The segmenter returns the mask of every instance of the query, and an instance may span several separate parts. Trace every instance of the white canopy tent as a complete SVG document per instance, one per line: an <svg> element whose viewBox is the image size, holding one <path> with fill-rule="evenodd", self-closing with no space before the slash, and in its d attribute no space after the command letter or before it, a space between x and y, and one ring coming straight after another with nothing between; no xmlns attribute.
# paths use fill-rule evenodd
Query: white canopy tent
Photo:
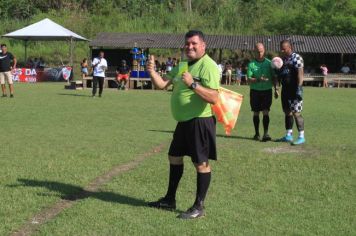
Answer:
<svg viewBox="0 0 356 236"><path fill-rule="evenodd" d="M27 43L29 40L34 41L70 41L70 65L73 66L73 41L89 41L89 40L69 30L47 18L35 23L21 29L15 31L4 35L2 37L24 40L25 44L25 61L27 58Z"/></svg>

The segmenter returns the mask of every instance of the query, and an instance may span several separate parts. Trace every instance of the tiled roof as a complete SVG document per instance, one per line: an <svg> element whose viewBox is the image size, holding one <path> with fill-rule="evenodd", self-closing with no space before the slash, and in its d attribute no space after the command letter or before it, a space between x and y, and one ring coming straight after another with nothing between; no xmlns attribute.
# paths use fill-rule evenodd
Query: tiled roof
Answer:
<svg viewBox="0 0 356 236"><path fill-rule="evenodd" d="M335 53L356 54L356 36L312 36L290 35L255 36L223 35L206 35L207 48L224 49L241 49L252 50L256 42L263 42L267 50L272 51L279 51L279 44L282 39L290 39L294 46L294 50L301 53ZM184 34L166 34L144 33L99 33L90 43L90 47L109 48L132 48L136 42L139 48L182 48L184 43Z"/></svg>

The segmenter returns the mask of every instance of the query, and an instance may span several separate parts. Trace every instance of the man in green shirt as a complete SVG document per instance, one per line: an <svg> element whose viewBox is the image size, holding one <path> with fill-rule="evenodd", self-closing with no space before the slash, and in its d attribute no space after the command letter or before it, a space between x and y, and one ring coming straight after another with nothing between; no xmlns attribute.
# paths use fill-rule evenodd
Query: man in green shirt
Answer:
<svg viewBox="0 0 356 236"><path fill-rule="evenodd" d="M261 111L263 114L263 121L264 133L262 141L266 142L272 140L268 133L269 122L270 122L269 116L269 112L272 102L272 90L273 84L276 85L274 72L271 66L271 61L265 58L265 49L263 43L257 43L255 46L255 50L256 58L249 63L248 68L247 75L250 86L250 105L253 112L253 120L255 131L254 140L260 140L259 126L260 120L259 115ZM278 92L275 85L275 97L278 98Z"/></svg>
<svg viewBox="0 0 356 236"><path fill-rule="evenodd" d="M215 126L216 122L212 112L210 104L216 103L218 99L219 77L219 71L216 63L205 53L206 45L203 33L200 31L189 31L185 36L185 43L184 48L187 60L182 62L171 71L163 79L154 69L154 57L151 56L147 64L147 69L154 84L157 88L163 89L173 83L174 87L171 98L171 109L173 117L178 121L169 150L168 156L170 165L170 169L168 189L166 195L157 201L149 203L149 206L164 209L176 209L176 192L178 185L183 173L183 156L190 156L197 173L197 185L196 198L193 206L178 216L183 219L192 219L201 217L205 215L204 208L204 202L206 194L208 190L211 178L211 167L208 161L209 159L216 160L216 143Z"/></svg>

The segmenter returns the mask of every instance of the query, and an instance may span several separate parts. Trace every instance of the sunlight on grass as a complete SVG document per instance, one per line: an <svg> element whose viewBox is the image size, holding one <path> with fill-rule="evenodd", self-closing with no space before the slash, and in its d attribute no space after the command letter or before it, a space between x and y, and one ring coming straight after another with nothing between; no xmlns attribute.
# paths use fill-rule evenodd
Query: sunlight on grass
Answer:
<svg viewBox="0 0 356 236"><path fill-rule="evenodd" d="M253 133L252 115L249 106L249 88L244 86L232 88L245 96L237 126L230 137L225 137L223 127L218 124L218 162L212 162L213 172L211 187L208 193L206 204L207 216L199 221L184 221L176 219L177 212L167 212L145 207L145 202L160 198L166 191L168 171L167 151L176 122L171 117L169 106L170 91L128 91L106 90L102 99L90 99L90 91L65 91L62 83L44 83L40 84L15 84L16 98L0 98L0 107L2 115L0 168L0 235L6 235L18 228L39 211L50 206L61 199L79 192L98 176L108 171L114 166L127 163L150 151L157 145L164 144L163 150L146 159L133 170L120 174L89 197L81 200L41 227L37 235L247 235L355 235L356 166L354 136L356 124L353 102L356 90L350 89L337 89L305 88L305 116L306 145L292 148L289 144L272 142L264 143L251 140ZM188 157L185 161L185 171L177 196L177 207L179 211L186 210L193 202L195 195L195 172ZM275 100L272 107L270 134L274 140L284 134L284 118L279 100Z"/></svg>

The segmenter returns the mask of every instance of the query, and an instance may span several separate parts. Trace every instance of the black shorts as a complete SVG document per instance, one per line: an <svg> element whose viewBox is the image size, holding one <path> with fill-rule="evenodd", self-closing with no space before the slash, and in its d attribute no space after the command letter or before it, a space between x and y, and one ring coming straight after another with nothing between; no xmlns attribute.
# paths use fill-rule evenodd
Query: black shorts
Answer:
<svg viewBox="0 0 356 236"><path fill-rule="evenodd" d="M205 118L195 118L188 121L182 122L178 122L173 137L169 150L169 155L175 157L190 156L193 163L199 163L208 162L208 159L215 160L217 159L216 146L216 122L215 117L207 117Z"/></svg>
<svg viewBox="0 0 356 236"><path fill-rule="evenodd" d="M283 111L289 111L293 113L298 113L302 112L303 108L303 100L298 100L295 95L296 91L284 91L282 88L281 99Z"/></svg>
<svg viewBox="0 0 356 236"><path fill-rule="evenodd" d="M250 102L251 110L254 112L258 112L262 111L267 110L269 111L272 103L272 89L260 91L251 89L250 92Z"/></svg>

